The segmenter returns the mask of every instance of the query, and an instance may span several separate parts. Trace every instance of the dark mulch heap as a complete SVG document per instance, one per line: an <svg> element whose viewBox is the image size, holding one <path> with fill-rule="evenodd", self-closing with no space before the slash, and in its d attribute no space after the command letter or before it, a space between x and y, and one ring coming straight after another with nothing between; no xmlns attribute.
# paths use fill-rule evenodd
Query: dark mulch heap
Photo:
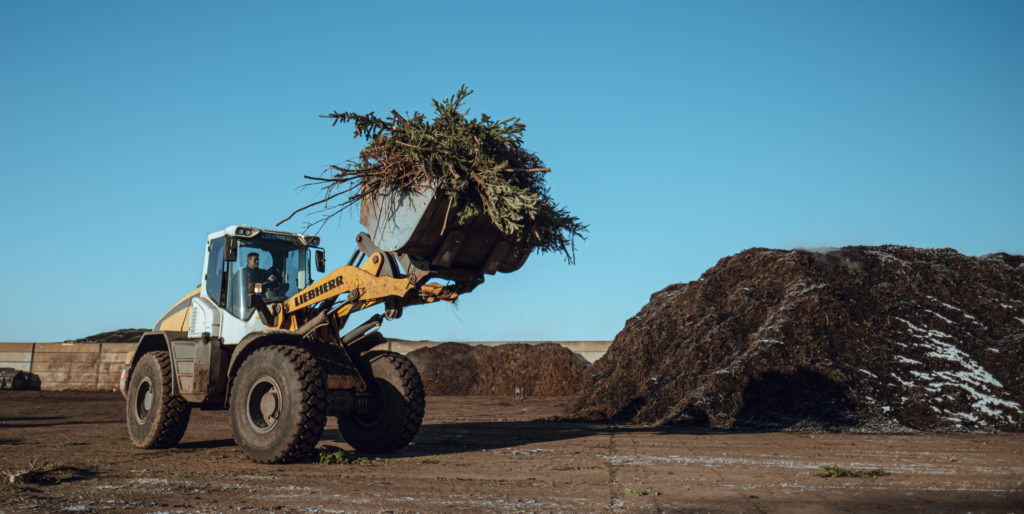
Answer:
<svg viewBox="0 0 1024 514"><path fill-rule="evenodd" d="M481 345L473 346L461 343L445 343L432 347L421 348L408 354L422 376L427 393L435 395L465 395L512 396L515 386L521 386L527 396L569 396L579 391L585 368L584 362L567 349L554 343L535 344L513 343L494 346Z"/></svg>
<svg viewBox="0 0 1024 514"><path fill-rule="evenodd" d="M676 424L731 428L829 428L873 431L926 430L1020 430L1024 415L1024 257L1002 254L971 258L950 249L930 250L896 246L842 248L828 253L753 249L723 259L695 282L672 285L653 295L648 305L626 323L606 355L587 370L582 390L571 403L574 415L589 419L615 419L647 424Z"/></svg>
<svg viewBox="0 0 1024 514"><path fill-rule="evenodd" d="M105 332L70 341L76 343L125 342L137 343L143 334L152 330L149 329L119 329L112 331Z"/></svg>

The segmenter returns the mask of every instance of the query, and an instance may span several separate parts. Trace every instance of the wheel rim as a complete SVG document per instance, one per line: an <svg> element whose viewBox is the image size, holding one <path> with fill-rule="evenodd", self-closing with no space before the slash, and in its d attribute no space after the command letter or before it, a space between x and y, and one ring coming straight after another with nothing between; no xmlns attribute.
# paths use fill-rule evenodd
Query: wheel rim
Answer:
<svg viewBox="0 0 1024 514"><path fill-rule="evenodd" d="M246 415L250 428L259 433L266 433L273 430L280 417L281 411L281 389L277 381L270 377L261 377L251 387L247 396L246 405Z"/></svg>
<svg viewBox="0 0 1024 514"><path fill-rule="evenodd" d="M154 395L150 378L146 377L142 379L136 394L135 403L135 416L138 423L142 424L146 422L151 412L153 405Z"/></svg>

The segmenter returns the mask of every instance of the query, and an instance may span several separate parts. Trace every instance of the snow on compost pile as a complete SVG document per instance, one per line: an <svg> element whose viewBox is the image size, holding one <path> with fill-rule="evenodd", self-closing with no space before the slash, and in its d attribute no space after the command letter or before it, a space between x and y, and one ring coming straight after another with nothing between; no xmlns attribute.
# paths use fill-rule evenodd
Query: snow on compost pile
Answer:
<svg viewBox="0 0 1024 514"><path fill-rule="evenodd" d="M753 249L723 259L695 282L672 285L653 295L647 305L625 325L604 357L587 370L582 391L572 400L571 411L582 418L627 420L645 424L692 424L719 427L778 428L782 427L833 428L871 431L1020 429L1024 416L1024 383L1020 371L1024 361L1024 257L1002 254L971 258L949 249L934 250L895 246L849 247L825 253Z"/></svg>

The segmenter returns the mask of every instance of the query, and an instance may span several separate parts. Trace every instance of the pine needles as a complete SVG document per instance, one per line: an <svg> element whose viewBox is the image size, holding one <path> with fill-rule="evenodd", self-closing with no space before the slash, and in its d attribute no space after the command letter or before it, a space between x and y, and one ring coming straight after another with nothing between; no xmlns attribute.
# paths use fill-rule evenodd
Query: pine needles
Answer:
<svg viewBox="0 0 1024 514"><path fill-rule="evenodd" d="M398 189L412 191L431 186L446 197L456 225L465 224L481 215L486 215L500 231L510 237L516 244L543 252L562 252L570 263L574 262L576 238L584 239L588 227L551 199L544 175L549 171L539 157L523 148L524 124L517 118L497 120L483 113L479 118L468 118L469 108L463 110L463 102L473 92L463 85L457 93L441 101L433 100L434 118L416 112L405 118L393 109L388 117L381 118L372 113L333 112L322 117L333 119L333 124L352 123L355 129L354 137L368 141L357 158L343 166L333 165L320 177L305 177L323 187L324 198L297 211L322 204L326 215L312 225L325 222L369 196Z"/></svg>

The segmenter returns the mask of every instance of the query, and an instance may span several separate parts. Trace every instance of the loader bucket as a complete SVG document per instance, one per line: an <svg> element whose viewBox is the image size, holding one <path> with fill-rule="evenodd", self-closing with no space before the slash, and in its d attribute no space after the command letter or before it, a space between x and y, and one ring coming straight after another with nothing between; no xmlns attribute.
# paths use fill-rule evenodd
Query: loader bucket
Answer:
<svg viewBox="0 0 1024 514"><path fill-rule="evenodd" d="M364 198L360 207L360 220L373 240L382 250L407 255L430 262L434 266L457 268L480 273L511 272L521 268L532 249L517 246L510 236L503 234L486 215L480 215L457 226L455 213L449 209L449 198L428 186L415 191L397 190Z"/></svg>

